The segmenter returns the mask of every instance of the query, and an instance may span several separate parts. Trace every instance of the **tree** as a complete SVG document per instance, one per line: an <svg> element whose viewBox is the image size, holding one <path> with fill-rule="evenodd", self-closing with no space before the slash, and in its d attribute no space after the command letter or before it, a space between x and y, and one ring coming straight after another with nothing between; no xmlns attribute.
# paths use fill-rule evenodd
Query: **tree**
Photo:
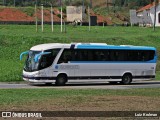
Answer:
<svg viewBox="0 0 160 120"><path fill-rule="evenodd" d="M128 6L128 0L125 0L123 4L124 7Z"/></svg>

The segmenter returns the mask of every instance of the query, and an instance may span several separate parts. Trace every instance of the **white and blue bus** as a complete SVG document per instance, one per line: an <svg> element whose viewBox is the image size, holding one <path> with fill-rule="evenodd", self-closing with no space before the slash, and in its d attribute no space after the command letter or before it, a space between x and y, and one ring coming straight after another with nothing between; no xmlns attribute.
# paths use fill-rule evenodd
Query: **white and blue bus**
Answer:
<svg viewBox="0 0 160 120"><path fill-rule="evenodd" d="M79 43L67 44L51 43L49 44L43 44L34 46L28 51L21 53L20 60L24 54L27 54L27 59L26 59L23 71L23 79L26 81L38 83L54 83L54 81L56 85L65 85L66 82L70 80L99 80L105 80L109 82L119 82L123 84L128 84L133 81L140 80L151 80L155 78L156 65L157 57L156 48L152 47L142 46L120 45L121 46L109 45L101 43Z"/></svg>

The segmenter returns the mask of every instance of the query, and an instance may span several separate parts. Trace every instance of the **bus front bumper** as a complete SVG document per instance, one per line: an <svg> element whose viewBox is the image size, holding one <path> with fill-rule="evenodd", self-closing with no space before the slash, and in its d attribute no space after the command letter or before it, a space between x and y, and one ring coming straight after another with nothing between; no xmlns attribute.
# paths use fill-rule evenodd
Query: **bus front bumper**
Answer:
<svg viewBox="0 0 160 120"><path fill-rule="evenodd" d="M39 83L50 83L55 82L56 78L50 77L34 77L24 76L23 74L23 80L28 81L26 82Z"/></svg>

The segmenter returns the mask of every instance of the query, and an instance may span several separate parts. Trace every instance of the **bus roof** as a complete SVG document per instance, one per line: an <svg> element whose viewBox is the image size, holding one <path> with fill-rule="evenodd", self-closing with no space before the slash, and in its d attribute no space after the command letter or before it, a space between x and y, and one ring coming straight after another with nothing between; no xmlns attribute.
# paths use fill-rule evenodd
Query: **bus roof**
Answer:
<svg viewBox="0 0 160 120"><path fill-rule="evenodd" d="M55 43L50 43L46 44L42 44L34 46L29 50L40 51L47 50L57 48L64 48L62 47L66 48L70 48L71 44L67 44Z"/></svg>
<svg viewBox="0 0 160 120"><path fill-rule="evenodd" d="M128 49L137 50L156 50L156 48L155 47L141 46L125 45L108 45L104 43L73 43L69 44L53 43L50 43L46 44L42 44L34 46L29 50L40 51L47 50L57 48L70 48L74 49L72 48L77 49L122 49L126 50Z"/></svg>

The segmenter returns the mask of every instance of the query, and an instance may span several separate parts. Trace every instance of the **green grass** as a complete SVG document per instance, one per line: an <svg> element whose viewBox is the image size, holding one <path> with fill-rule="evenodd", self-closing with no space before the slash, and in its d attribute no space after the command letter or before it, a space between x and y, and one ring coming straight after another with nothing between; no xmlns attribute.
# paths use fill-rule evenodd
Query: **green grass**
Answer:
<svg viewBox="0 0 160 120"><path fill-rule="evenodd" d="M160 80L160 71L157 71L156 74L156 80Z"/></svg>
<svg viewBox="0 0 160 120"><path fill-rule="evenodd" d="M160 88L149 88L147 89L136 89L118 90L108 90L92 89L84 90L80 89L75 90L69 89L62 90L62 89L25 89L13 89L15 90L9 89L1 89L0 92L0 105L16 105L25 103L36 102L37 100L40 101L44 101L48 99L59 99L57 98L64 99L71 99L75 98L78 100L83 100L91 97L88 96L91 96L129 96L140 96L151 97L155 97L159 98L160 97L160 93L156 91L160 91Z"/></svg>
<svg viewBox="0 0 160 120"><path fill-rule="evenodd" d="M51 30L51 26L45 24L44 33L41 32L41 26L39 26L39 30L37 33L35 30L35 26L33 25L0 25L0 56L1 54L0 61L0 82L5 81L22 81L21 77L24 61L20 61L19 58L20 53L24 51L28 50L33 46L38 44L47 43L61 43L82 42L95 42L111 44L116 45L120 45L124 44L131 45L135 45L152 46L156 47L159 53L160 53L160 28L157 28L155 32L153 32L152 28L128 27L116 27L108 26L104 28L99 26L91 27L91 31L89 32L87 26L81 26L75 27L67 25L67 33L61 33L60 30L60 26L58 25L54 26L54 31L52 34ZM157 71L160 71L160 63L158 60ZM159 72L157 72L158 74L158 79L160 78L159 76Z"/></svg>

